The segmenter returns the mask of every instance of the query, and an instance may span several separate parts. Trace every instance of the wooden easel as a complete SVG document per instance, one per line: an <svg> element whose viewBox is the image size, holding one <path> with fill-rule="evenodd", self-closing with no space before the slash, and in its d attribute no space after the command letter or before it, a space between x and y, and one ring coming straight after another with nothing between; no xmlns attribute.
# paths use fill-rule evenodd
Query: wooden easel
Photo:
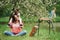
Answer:
<svg viewBox="0 0 60 40"><path fill-rule="evenodd" d="M39 18L38 21L38 36L39 34L40 23L43 21L46 21L49 25L49 35L50 33L50 27L52 24L52 29L53 33L54 31L53 21L51 19L42 17L43 18Z"/></svg>

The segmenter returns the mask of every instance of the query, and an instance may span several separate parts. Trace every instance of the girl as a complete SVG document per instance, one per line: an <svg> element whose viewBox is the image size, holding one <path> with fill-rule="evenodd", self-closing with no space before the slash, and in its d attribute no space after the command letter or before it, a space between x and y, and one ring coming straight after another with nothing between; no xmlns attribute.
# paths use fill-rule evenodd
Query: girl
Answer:
<svg viewBox="0 0 60 40"><path fill-rule="evenodd" d="M9 19L9 22L13 21L12 20L12 16L15 15L18 17L20 23L22 23L22 19L20 17L19 9L15 9L13 13L11 15Z"/></svg>

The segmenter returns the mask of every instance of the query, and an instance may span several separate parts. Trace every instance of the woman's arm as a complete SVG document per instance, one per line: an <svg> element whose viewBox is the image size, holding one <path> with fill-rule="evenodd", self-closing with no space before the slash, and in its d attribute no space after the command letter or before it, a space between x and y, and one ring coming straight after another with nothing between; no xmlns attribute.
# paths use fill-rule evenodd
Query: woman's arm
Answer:
<svg viewBox="0 0 60 40"><path fill-rule="evenodd" d="M12 18L11 18L8 24L9 27L12 28Z"/></svg>

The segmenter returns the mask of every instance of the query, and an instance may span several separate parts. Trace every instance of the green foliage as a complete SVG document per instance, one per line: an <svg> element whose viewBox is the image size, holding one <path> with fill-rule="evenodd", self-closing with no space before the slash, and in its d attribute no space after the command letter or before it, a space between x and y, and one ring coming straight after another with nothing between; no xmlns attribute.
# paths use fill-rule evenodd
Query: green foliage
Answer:
<svg viewBox="0 0 60 40"><path fill-rule="evenodd" d="M4 0L6 1L1 0L3 1L0 1L0 17L9 16L11 11L11 7L12 7L10 3L8 2L10 1Z"/></svg>
<svg viewBox="0 0 60 40"><path fill-rule="evenodd" d="M20 11L23 16L28 17L29 15L29 17L33 15L34 16L39 16L37 17L46 16L47 12L46 8L44 7L42 1L40 0L17 0L19 1L15 0L2 0L1 2L0 0L1 5L0 8L1 6L1 11L0 12L2 16L8 15L6 14L9 13L10 14L12 8L15 7L19 7ZM3 9L4 7L4 11ZM2 5L2 3L3 3L3 4ZM8 7L7 8L7 6L8 6Z"/></svg>
<svg viewBox="0 0 60 40"><path fill-rule="evenodd" d="M60 22L60 16L57 16L55 19L56 22Z"/></svg>
<svg viewBox="0 0 60 40"><path fill-rule="evenodd" d="M57 16L60 16L60 1L59 1L56 6L57 10L56 11Z"/></svg>
<svg viewBox="0 0 60 40"><path fill-rule="evenodd" d="M28 19L33 20L32 17L35 18L36 16L37 19L41 17L48 17L48 12L51 8L51 7L56 4L53 3L56 3L55 0L51 1L53 0L0 0L0 17L5 16L9 16L10 15L13 8L19 8L22 19L23 18L27 20L30 20ZM59 12L58 10L57 12ZM58 0L58 1L59 1L60 0Z"/></svg>
<svg viewBox="0 0 60 40"><path fill-rule="evenodd" d="M56 28L55 34L53 33L52 29L50 30L51 34L49 35L49 28L47 23L41 23L41 25L40 25L39 35L38 35L38 32L36 32L35 36L32 37L29 36L30 32L31 32L32 28L34 26L36 25L36 23L24 23L24 27L23 30L26 30L27 31L27 34L25 36L6 36L6 35L4 35L4 31L8 30L7 31L10 31L10 28L9 28L6 23L5 24L1 24L1 22L0 22L0 38L1 40L59 40L60 39L60 23L54 23L54 25ZM9 20L5 21L4 19L6 19L6 18L8 19L6 16L5 18L0 18L0 19L3 19L4 22L7 22ZM1 21L1 20L0 20Z"/></svg>

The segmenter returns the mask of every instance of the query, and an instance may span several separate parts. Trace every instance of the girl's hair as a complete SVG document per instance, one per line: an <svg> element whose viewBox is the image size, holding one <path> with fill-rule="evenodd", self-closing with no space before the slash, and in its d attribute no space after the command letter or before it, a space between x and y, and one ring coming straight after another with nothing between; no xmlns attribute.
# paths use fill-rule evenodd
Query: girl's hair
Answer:
<svg viewBox="0 0 60 40"><path fill-rule="evenodd" d="M19 14L17 12L20 10L18 9L15 10L13 7L13 12L11 14L9 18L9 22L10 20L11 19L13 15L15 15ZM14 13L15 14L13 14L13 13Z"/></svg>
<svg viewBox="0 0 60 40"><path fill-rule="evenodd" d="M16 11L19 11L18 7L17 9L16 7Z"/></svg>
<svg viewBox="0 0 60 40"><path fill-rule="evenodd" d="M14 13L14 15L17 15L18 14L16 10Z"/></svg>

